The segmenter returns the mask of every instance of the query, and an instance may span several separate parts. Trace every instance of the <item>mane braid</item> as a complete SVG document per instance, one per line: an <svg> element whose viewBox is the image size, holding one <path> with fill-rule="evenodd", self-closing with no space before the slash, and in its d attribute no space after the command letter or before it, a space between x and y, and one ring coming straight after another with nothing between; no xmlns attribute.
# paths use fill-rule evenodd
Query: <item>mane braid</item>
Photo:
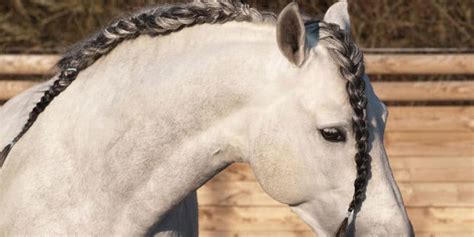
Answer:
<svg viewBox="0 0 474 237"><path fill-rule="evenodd" d="M142 35L157 36L169 34L180 30L183 28L201 24L208 24L223 23L231 21L251 21L256 22L271 21L275 21L275 15L267 12L260 12L238 1L228 0L211 1L207 0L198 0L191 3L178 5L171 5L152 8L142 12L118 20L114 22L97 34L66 54L58 63L60 71L59 75L52 86L46 91L40 100L29 114L29 118L19 134L0 152L0 166L1 168L8 154L16 142L26 133L49 104L75 80L79 72L90 66L100 58L110 52L119 44L124 41L134 39Z"/></svg>
<svg viewBox="0 0 474 237"><path fill-rule="evenodd" d="M367 103L367 98L365 92L365 83L363 78L365 74L365 69L362 51L353 41L349 33L347 33L335 24L324 22L320 22L321 43L328 49L333 59L339 66L340 73L347 82L346 88L351 106L353 110L353 117L352 121L356 144L357 153L355 155L355 159L357 171L357 176L354 182L354 193L353 198L349 205L348 214L337 231L336 236L346 236L347 233L348 217L360 209L365 197L366 188L371 174L371 158L368 152L369 146L369 134L366 109Z"/></svg>

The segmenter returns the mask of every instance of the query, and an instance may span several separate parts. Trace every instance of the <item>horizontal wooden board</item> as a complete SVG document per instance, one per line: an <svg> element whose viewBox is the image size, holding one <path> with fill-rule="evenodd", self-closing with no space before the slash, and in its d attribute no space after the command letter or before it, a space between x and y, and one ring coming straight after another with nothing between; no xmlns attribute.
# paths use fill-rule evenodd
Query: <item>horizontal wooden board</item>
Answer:
<svg viewBox="0 0 474 237"><path fill-rule="evenodd" d="M7 100L35 85L39 82L31 80L30 80L0 80L0 100Z"/></svg>
<svg viewBox="0 0 474 237"><path fill-rule="evenodd" d="M199 206L283 206L280 203L273 200L265 193L256 181L232 181L228 182L216 181L211 181L202 186L198 191Z"/></svg>
<svg viewBox="0 0 474 237"><path fill-rule="evenodd" d="M309 231L299 231L301 232L293 231L276 231L272 232L268 231L255 231L251 232L247 231L226 231L228 232L220 231L200 231L199 236L202 237L316 237L316 236L313 232Z"/></svg>
<svg viewBox="0 0 474 237"><path fill-rule="evenodd" d="M409 207L474 207L474 183L399 183L399 187L401 191L406 206Z"/></svg>
<svg viewBox="0 0 474 237"><path fill-rule="evenodd" d="M364 53L366 65L367 73L372 74L474 74L474 54L415 54L411 53L399 54L378 54ZM60 57L57 55L0 55L0 74L33 75L46 74L51 73L51 70Z"/></svg>
<svg viewBox="0 0 474 237"><path fill-rule="evenodd" d="M57 62L61 57L58 55L0 55L0 74L21 75L46 75L54 73L54 67Z"/></svg>
<svg viewBox="0 0 474 237"><path fill-rule="evenodd" d="M242 163L234 163L221 172L215 176L212 180L217 181L254 181L256 180L254 175L251 169L248 164Z"/></svg>
<svg viewBox="0 0 474 237"><path fill-rule="evenodd" d="M391 157L390 160L392 170L397 181L406 183L415 182L423 183L432 182L438 183L443 182L474 182L474 157L399 157ZM223 181L255 181L255 177L247 164L236 163L227 168L215 177L214 180Z"/></svg>
<svg viewBox="0 0 474 237"><path fill-rule="evenodd" d="M365 61L366 63L367 73L372 74L474 74L474 54L414 54L364 54Z"/></svg>
<svg viewBox="0 0 474 237"><path fill-rule="evenodd" d="M202 206L199 211L200 217L200 231L263 231L295 231L299 232L310 231L309 227L304 223L287 207L228 207ZM407 208L408 214L416 232L460 232L462 233L474 231L474 208Z"/></svg>
<svg viewBox="0 0 474 237"><path fill-rule="evenodd" d="M272 232L268 231L255 231L251 232L247 231L247 232L243 231L239 232L240 231L230 231L226 232L220 231L200 231L200 237L317 237L313 232L307 231L298 232L288 231L276 231ZM474 232L415 232L416 237L474 237Z"/></svg>
<svg viewBox="0 0 474 237"><path fill-rule="evenodd" d="M416 237L474 237L474 232L472 231L458 232L460 231L442 232L436 231L434 232L415 232Z"/></svg>
<svg viewBox="0 0 474 237"><path fill-rule="evenodd" d="M453 183L441 182L439 183L398 183L404 199L406 207L474 207L474 183ZM281 204L273 200L264 192L256 181L210 181L198 190L198 197L200 205L205 206L281 206Z"/></svg>
<svg viewBox="0 0 474 237"><path fill-rule="evenodd" d="M422 82L380 82L372 83L377 96L383 101L459 101L457 100L465 101L474 100L474 81L426 81Z"/></svg>
<svg viewBox="0 0 474 237"><path fill-rule="evenodd" d="M445 101L474 100L474 81L430 81L426 82L373 82L372 84L379 98L384 101ZM38 82L33 80L12 80L4 79L0 81L0 100L6 100L27 89Z"/></svg>
<svg viewBox="0 0 474 237"><path fill-rule="evenodd" d="M389 156L404 156L408 157L419 156L429 157L450 156L474 156L474 132L390 132L385 135L385 147Z"/></svg>
<svg viewBox="0 0 474 237"><path fill-rule="evenodd" d="M309 227L294 214L290 210L288 207L226 207L204 206L199 208L199 222L201 231L310 231Z"/></svg>
<svg viewBox="0 0 474 237"><path fill-rule="evenodd" d="M448 156L444 157L390 157L390 164L395 177L398 182L474 182L474 157L455 157Z"/></svg>
<svg viewBox="0 0 474 237"><path fill-rule="evenodd" d="M474 208L407 208L408 214L416 232L463 232L474 231Z"/></svg>
<svg viewBox="0 0 474 237"><path fill-rule="evenodd" d="M386 126L386 131L389 132L394 131L415 132L431 132L435 131L456 132L474 131L474 106L417 106L413 107L407 106L388 106L388 120Z"/></svg>

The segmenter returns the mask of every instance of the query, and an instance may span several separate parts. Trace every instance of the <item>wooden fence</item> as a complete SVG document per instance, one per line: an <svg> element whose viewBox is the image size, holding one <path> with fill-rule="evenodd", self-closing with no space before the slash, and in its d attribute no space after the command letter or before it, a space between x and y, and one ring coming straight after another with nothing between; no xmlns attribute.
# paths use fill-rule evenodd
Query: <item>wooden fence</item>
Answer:
<svg viewBox="0 0 474 237"><path fill-rule="evenodd" d="M424 102L430 106L389 106L389 114L385 142L391 165L396 179L401 189L409 215L418 236L424 237L453 236L474 236L474 105L474 80L461 80L463 81L383 82L374 83L375 90L382 100L392 102ZM235 164L225 170L198 191L200 206L200 223L201 237L260 237L267 236L280 237L313 236L309 229L289 208L274 201L263 192L249 168L243 164ZM436 55L394 54L367 54L366 59L369 74L474 74L474 55L466 54ZM51 55L33 56L2 55L0 60L0 100L6 100L38 82L32 80L10 79L22 75L42 75L49 74L57 56ZM446 102L453 102L460 105L446 105Z"/></svg>

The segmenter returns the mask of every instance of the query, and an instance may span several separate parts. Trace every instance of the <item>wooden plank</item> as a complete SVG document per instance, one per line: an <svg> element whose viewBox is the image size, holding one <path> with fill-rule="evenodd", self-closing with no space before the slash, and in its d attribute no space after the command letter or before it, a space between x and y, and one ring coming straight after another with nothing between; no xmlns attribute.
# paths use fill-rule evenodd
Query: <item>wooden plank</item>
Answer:
<svg viewBox="0 0 474 237"><path fill-rule="evenodd" d="M397 182L474 182L474 161L474 157L439 157L435 158L425 157L415 157L401 158L393 157L389 160ZM233 164L214 178L215 180L224 181L255 181L255 178L250 168L245 164Z"/></svg>
<svg viewBox="0 0 474 237"><path fill-rule="evenodd" d="M287 231L276 231L272 232L268 231L260 231L248 232L250 231L245 232L233 231L224 232L220 231L200 231L199 236L204 237L270 237L316 237L315 233L308 231L299 232ZM474 232L415 232L416 237L474 237Z"/></svg>
<svg viewBox="0 0 474 237"><path fill-rule="evenodd" d="M406 207L474 207L474 183L399 183L399 187L401 191Z"/></svg>
<svg viewBox="0 0 474 237"><path fill-rule="evenodd" d="M403 156L407 157L420 156L426 157L453 156L474 156L474 133L470 132L392 132L385 135L385 146L389 157L394 156Z"/></svg>
<svg viewBox="0 0 474 237"><path fill-rule="evenodd" d="M364 55L367 69L367 73L372 74L474 74L474 54L438 54L434 55L420 54L373 54L367 53ZM0 55L0 74L33 75L41 75L50 74L53 67L60 57L57 55Z"/></svg>
<svg viewBox="0 0 474 237"><path fill-rule="evenodd" d="M202 186L198 191L199 206L283 206L278 202L273 200L264 192L256 181L232 181L228 182L216 181L211 181Z"/></svg>
<svg viewBox="0 0 474 237"><path fill-rule="evenodd" d="M54 71L54 66L60 58L58 55L0 55L0 74L17 75L51 75Z"/></svg>
<svg viewBox="0 0 474 237"><path fill-rule="evenodd" d="M391 167L397 182L433 182L437 183L442 182L474 182L474 157L452 157L448 156L446 157L390 157L390 161ZM255 181L255 177L252 171L247 164L237 163L227 168L213 179L217 181Z"/></svg>
<svg viewBox="0 0 474 237"><path fill-rule="evenodd" d="M474 54L437 54L433 55L427 54L365 54L364 56L368 75L369 74L474 74Z"/></svg>
<svg viewBox="0 0 474 237"><path fill-rule="evenodd" d="M202 237L270 237L268 236L275 237L317 237L314 233L308 231L306 232L294 232L286 231L270 232L266 231L244 232L238 232L236 231L232 232L202 231L198 234ZM416 237L474 237L474 232L444 232L440 233L432 232L415 232Z"/></svg>
<svg viewBox="0 0 474 237"><path fill-rule="evenodd" d="M242 163L234 163L221 172L212 179L214 181L256 181L255 176L250 168L248 164Z"/></svg>
<svg viewBox="0 0 474 237"><path fill-rule="evenodd" d="M474 233L473 231L465 232L451 231L453 232L415 232L416 236L417 237L474 237Z"/></svg>
<svg viewBox="0 0 474 237"><path fill-rule="evenodd" d="M237 231L241 232L254 231L292 231L303 232L310 231L309 227L305 224L287 207L225 207L203 206L199 210L200 218L200 231ZM407 208L408 214L416 232L460 232L462 233L474 231L474 208Z"/></svg>
<svg viewBox="0 0 474 237"><path fill-rule="evenodd" d="M411 221L414 227L415 232L474 232L474 208L408 208L407 210Z"/></svg>
<svg viewBox="0 0 474 237"><path fill-rule="evenodd" d="M443 101L474 100L474 81L426 81L422 82L380 82L372 83L377 96L383 101Z"/></svg>
<svg viewBox="0 0 474 237"><path fill-rule="evenodd" d="M365 53L385 54L390 53L397 54L404 53L408 53L415 54L413 53L424 54L446 54L457 53L455 54L464 53L474 53L474 49L472 48L467 47L445 48L432 48L428 47L422 48L417 47L415 48L362 48L362 51Z"/></svg>
<svg viewBox="0 0 474 237"><path fill-rule="evenodd" d="M474 183L451 183L443 182L441 183L398 183L404 199L406 207L474 207ZM198 190L198 198L200 206L281 206L281 204L273 200L264 192L256 181L229 181L225 182L212 180Z"/></svg>
<svg viewBox="0 0 474 237"><path fill-rule="evenodd" d="M37 84L38 82L39 81L27 80L0 80L0 100L7 100L11 98L29 88Z"/></svg>
<svg viewBox="0 0 474 237"><path fill-rule="evenodd" d="M266 231L256 231L252 232L246 231L248 232L242 231L243 232L235 231L229 231L225 232L221 231L200 231L199 236L202 237L270 237L268 236L275 237L316 237L316 236L313 232L309 231L272 231L274 232Z"/></svg>
<svg viewBox="0 0 474 237"><path fill-rule="evenodd" d="M372 83L377 94L381 100L386 101L445 101L474 100L474 81L439 81L437 82L429 81L427 82L376 82ZM27 80L11 80L5 79L0 81L0 95L3 100L8 99L17 94L18 94L32 86L37 81ZM15 85L16 82L19 85Z"/></svg>
<svg viewBox="0 0 474 237"><path fill-rule="evenodd" d="M199 225L201 231L299 231L310 231L310 228L293 213L292 213L288 207L226 207L204 206L199 208Z"/></svg>
<svg viewBox="0 0 474 237"><path fill-rule="evenodd" d="M395 177L398 182L474 182L474 157L452 157L449 156L445 157L390 157L390 164Z"/></svg>
<svg viewBox="0 0 474 237"><path fill-rule="evenodd" d="M441 131L452 132L457 131L461 132L468 131L474 131L474 106L417 106L413 107L407 106L389 106L388 111L389 113L386 130L387 132L396 131L432 131Z"/></svg>

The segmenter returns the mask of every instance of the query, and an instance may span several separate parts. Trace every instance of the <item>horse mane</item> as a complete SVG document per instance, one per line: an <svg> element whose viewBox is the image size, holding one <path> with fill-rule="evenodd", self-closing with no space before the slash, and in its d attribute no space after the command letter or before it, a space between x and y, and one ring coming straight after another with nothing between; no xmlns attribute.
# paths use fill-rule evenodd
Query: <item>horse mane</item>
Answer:
<svg viewBox="0 0 474 237"><path fill-rule="evenodd" d="M305 21L305 29L310 32L319 34L319 41L329 52L333 60L339 67L340 74L346 81L346 89L353 112L352 124L356 142L356 148L355 161L357 169L357 176L354 182L354 194L347 211L347 216L341 224L336 234L336 237L342 237L347 235L348 222L348 218L360 209L365 197L366 188L371 175L371 158L369 154L369 134L366 109L368 101L365 91L365 82L363 78L365 74L365 68L362 50L356 45L352 38L350 33L343 30L336 24L314 20Z"/></svg>
<svg viewBox="0 0 474 237"><path fill-rule="evenodd" d="M202 24L222 24L231 21L242 22L240 21L256 22L273 21L277 19L274 13L259 11L239 1L229 0L195 0L194 2L175 5L161 5L143 10L129 16L121 18L113 22L102 30L70 50L64 56L58 63L58 67L63 70L72 67L81 70L91 65L101 57L107 54L123 41L134 39L142 35L157 36L161 36L176 32L186 27Z"/></svg>
<svg viewBox="0 0 474 237"><path fill-rule="evenodd" d="M338 66L340 74L346 81L346 89L353 112L352 125L356 143L356 149L355 160L357 171L357 175L354 184L354 193L348 209L346 218L344 219L336 233L336 237L347 235L348 219L351 215L354 216L359 211L366 196L365 195L368 182L371 176L371 157L369 153L369 131L367 117L367 106L368 100L365 91L365 83L364 79L365 73L365 68L362 50L358 47L352 39L350 32L345 31L335 24L324 22L319 22L320 35L319 40L328 50L331 56Z"/></svg>

